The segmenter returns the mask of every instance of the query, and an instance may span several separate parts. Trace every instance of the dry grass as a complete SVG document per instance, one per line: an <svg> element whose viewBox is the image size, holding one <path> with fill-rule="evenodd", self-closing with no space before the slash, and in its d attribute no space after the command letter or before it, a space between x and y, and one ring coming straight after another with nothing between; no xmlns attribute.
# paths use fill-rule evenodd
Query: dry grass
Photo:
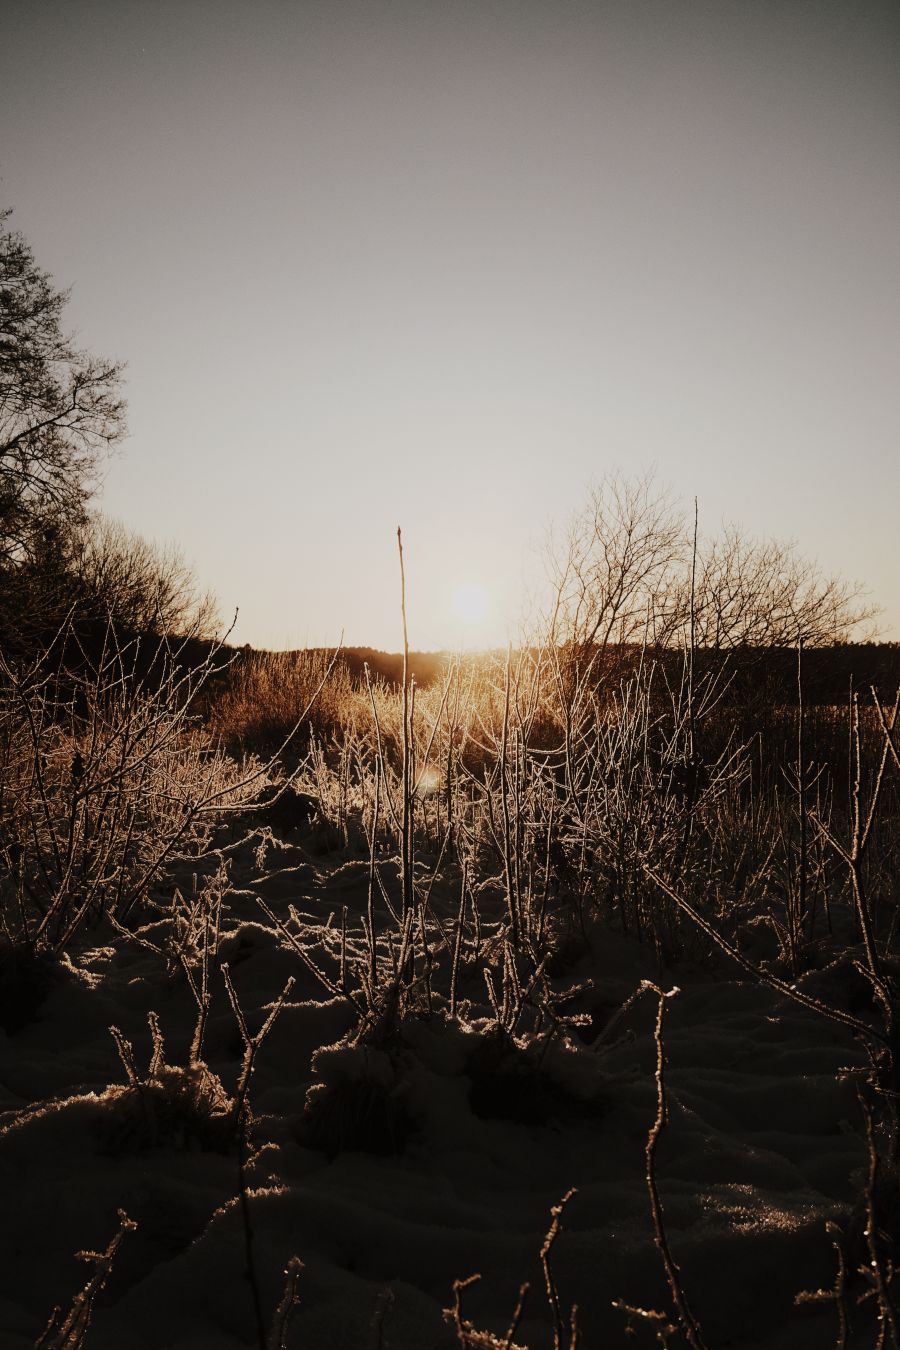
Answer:
<svg viewBox="0 0 900 1350"><path fill-rule="evenodd" d="M898 1152L896 1041L898 769L891 747L896 710L866 702L812 711L785 702L747 738L722 673L693 671L690 659L642 652L624 673L548 647L449 663L426 689L357 677L319 653L241 657L200 726L192 709L211 670L136 685L118 657L79 681L3 668L0 880L6 938L0 969L10 1008L33 1009L66 947L84 926L107 919L184 975L198 1004L197 1032L185 1067L166 1065L159 1045L149 1072L110 1092L110 1150L155 1147L190 1138L204 1148L229 1148L251 1119L247 1097L254 1055L286 993L257 1037L251 1037L226 971L226 984L244 1043L244 1065L233 1097L205 1067L202 1045L227 880L223 867L190 903L176 892L145 928L138 921L150 887L178 854L207 852L222 811L252 802L261 787L285 782L319 813L303 844L368 858L369 903L361 914L337 916L336 944L313 953L303 919L262 906L273 930L329 998L344 999L354 1022L343 1042L317 1058L300 1134L323 1151L401 1152L414 1129L405 1098L422 1027L459 1051L474 1113L531 1124L603 1112L602 1029L579 1011L577 968L604 927L613 926L646 944L661 964L737 962L747 975L854 1032L871 1061L874 1168L889 1173ZM807 972L854 962L870 1003L848 1014L826 984L814 995L797 986ZM672 1283L672 1308L622 1310L702 1344L683 1292ZM460 1344L513 1346L463 1319L458 1302L451 1316ZM551 1299L557 1344L577 1344L577 1333ZM890 1277L885 1273L874 1295L892 1317ZM312 702L303 737L289 735ZM251 758L275 747L272 762Z"/></svg>

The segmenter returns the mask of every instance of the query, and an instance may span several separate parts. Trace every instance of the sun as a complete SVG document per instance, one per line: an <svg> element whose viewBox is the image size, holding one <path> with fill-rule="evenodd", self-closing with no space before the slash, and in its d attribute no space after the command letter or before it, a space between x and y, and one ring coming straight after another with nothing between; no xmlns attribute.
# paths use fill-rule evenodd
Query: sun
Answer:
<svg viewBox="0 0 900 1350"><path fill-rule="evenodd" d="M490 612L491 604L489 592L485 586L476 582L462 582L454 586L451 595L451 608L456 620L470 627L484 622Z"/></svg>

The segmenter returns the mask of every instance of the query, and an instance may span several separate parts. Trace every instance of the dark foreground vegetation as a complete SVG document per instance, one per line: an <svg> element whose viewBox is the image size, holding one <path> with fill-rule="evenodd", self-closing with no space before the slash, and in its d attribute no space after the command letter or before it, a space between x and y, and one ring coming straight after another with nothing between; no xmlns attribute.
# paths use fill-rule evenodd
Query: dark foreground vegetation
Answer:
<svg viewBox="0 0 900 1350"><path fill-rule="evenodd" d="M900 1248L900 937L897 932L900 748L898 648L848 642L864 615L855 592L801 564L789 548L730 537L705 543L647 483L602 483L557 555L552 604L517 650L464 658L234 651L211 636L212 612L181 563L91 516L89 468L122 428L115 369L76 353L58 329L62 301L17 235L3 234L0 495L4 584L0 639L0 1184L4 1205L0 1340L11 1348L476 1347L481 1350L645 1344L759 1348L900 1346L895 1268Z"/></svg>
<svg viewBox="0 0 900 1350"><path fill-rule="evenodd" d="M172 1267L164 1232L175 1223L174 1253L203 1252L191 1317L218 1318L209 1288L224 1233L245 1294L227 1344L296 1344L365 1343L371 1322L387 1345L595 1345L633 1335L674 1344L831 1344L893 1344L897 1197L896 848L900 782L895 702L870 685L835 705L804 700L804 652L793 652L791 689L742 740L752 709L728 660L644 650L608 679L590 660L553 647L450 662L429 687L389 684L318 653L262 657L160 643L136 677L133 646L110 639L98 662L70 667L46 651L26 666L3 658L0 1009L7 1068L0 1145L11 1212L51 1203L40 1177L50 1147L72 1173L102 1175L102 1203L86 1202L61 1227L70 1244L98 1247L90 1280L37 1343L116 1345L140 1312L145 1346L209 1342L174 1334L190 1290L182 1288L168 1334L142 1311L141 1292ZM442 1255L448 1201L433 1200L417 1242L432 1246L429 1288L444 1281L446 1317L406 1307L410 1238L386 1215L388 1247L343 1309L319 1269L322 1222L273 1221L272 1207L304 1205L299 1176L323 1173L309 1212L317 1216L345 1158L364 1192L398 1162L452 1179L460 1199L500 1146L518 1160L509 1184L542 1195L546 1147L561 1150L567 1175L530 1255L504 1237L495 1270L477 1223L451 1262ZM743 1339L697 1252L754 1231L743 1260L759 1281L771 1260L783 1274ZM35 1344L36 1317L77 1280L43 1213L21 1268L15 1344ZM792 1067L780 1108L764 1076L753 1131L724 1107L774 1048ZM821 1151L817 1185L774 1206L780 1170L796 1148ZM724 1204L709 1235L710 1158L725 1147L742 1203L738 1217ZM605 1150L645 1191L627 1194L591 1153ZM624 1254L590 1209L614 1196ZM204 1175L203 1200L182 1195L183 1155ZM723 1065L711 1062L711 1022L731 1053ZM284 1267L290 1275L281 1305L272 1282ZM691 1174L705 1199L691 1218ZM761 668L781 666L780 654L759 654ZM69 1068L53 1045L77 1046ZM667 1199L667 1149L677 1162ZM480 1285L453 1284L479 1267Z"/></svg>

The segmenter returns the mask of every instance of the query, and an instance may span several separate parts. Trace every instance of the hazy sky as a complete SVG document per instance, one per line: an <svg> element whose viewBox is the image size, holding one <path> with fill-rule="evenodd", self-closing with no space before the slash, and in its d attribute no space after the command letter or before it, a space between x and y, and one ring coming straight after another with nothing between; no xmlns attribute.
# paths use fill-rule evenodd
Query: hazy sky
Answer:
<svg viewBox="0 0 900 1350"><path fill-rule="evenodd" d="M703 525L737 520L752 534L792 538L827 569L866 582L883 609L882 635L900 639L900 6L863 0L623 0L619 3L345 0L6 0L0 9L0 197L57 283L74 288L68 316L87 348L127 360L131 436L105 476L104 509L154 538L178 540L227 611L241 606L236 639L274 647L346 640L396 649L400 642L395 531L402 524L409 573L411 640L420 649L454 643L462 634L448 612L448 591L466 580L491 588L494 616L466 637L502 641L547 530L583 502L587 482L611 468L656 472L685 501L698 494Z"/></svg>

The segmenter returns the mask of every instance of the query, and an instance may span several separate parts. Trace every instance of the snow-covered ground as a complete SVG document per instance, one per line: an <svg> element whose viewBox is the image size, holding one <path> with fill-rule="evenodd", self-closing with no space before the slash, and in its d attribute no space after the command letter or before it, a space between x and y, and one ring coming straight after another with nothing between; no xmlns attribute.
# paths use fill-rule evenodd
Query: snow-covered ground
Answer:
<svg viewBox="0 0 900 1350"><path fill-rule="evenodd" d="M458 1344L443 1310L452 1304L452 1282L479 1271L482 1280L464 1292L463 1312L475 1325L505 1335L522 1281L532 1285L514 1343L539 1350L553 1343L539 1254L552 1207L574 1186L551 1257L564 1313L576 1302L584 1348L652 1344L646 1324L631 1339L616 1301L671 1310L648 1202L644 1150L656 1109L655 994L646 991L605 1035L547 1042L539 1082L513 1079L506 1100L493 1078L472 1089L472 1050L484 1037L490 1010L481 971L462 965L460 1026L440 1016L409 1018L386 1050L339 1045L357 1021L347 998L331 996L272 927L256 896L283 917L294 903L305 919L304 948L335 979L344 906L350 935L345 960L359 957L357 919L367 902L367 863L334 854L316 857L282 843L260 859L249 846L233 855L220 948L253 1031L292 975L297 983L260 1051L251 1087L254 1159L248 1173L255 1268L267 1323L283 1293L285 1264L295 1254L304 1262L287 1344L301 1350L424 1350ZM123 1209L138 1226L125 1237L87 1335L88 1350L229 1350L258 1346L234 1151L204 1150L182 1132L149 1132L121 1090L127 1078L108 1027L114 1024L133 1045L139 1073L151 1057L148 1011L157 1012L169 1064L185 1065L197 1010L183 973L119 932L95 928L73 951L34 1022L0 1041L0 1344L7 1350L31 1348L55 1304L67 1306L90 1272L74 1254L107 1246ZM668 1000L664 1035L669 1116L657 1150L657 1177L669 1243L707 1346L770 1350L834 1345L837 1321L833 1304L794 1305L797 1292L833 1285L836 1265L829 1219L841 1222L851 1264L865 1259L853 1217L866 1153L854 1084L838 1071L864 1063L850 1032L727 970L658 970L651 953L615 932L594 928L588 950L551 983L600 1029L645 978L680 991ZM362 1076L374 1083L373 1118L386 1100L397 1104L396 1118L361 1122L376 1140L396 1126L395 1153L313 1147L302 1117L310 1083L337 1084ZM220 972L213 968L203 1057L230 1094L240 1072L241 1040ZM870 1303L857 1312L856 1344L872 1344ZM361 1124L337 1117L331 1119L335 1139Z"/></svg>

